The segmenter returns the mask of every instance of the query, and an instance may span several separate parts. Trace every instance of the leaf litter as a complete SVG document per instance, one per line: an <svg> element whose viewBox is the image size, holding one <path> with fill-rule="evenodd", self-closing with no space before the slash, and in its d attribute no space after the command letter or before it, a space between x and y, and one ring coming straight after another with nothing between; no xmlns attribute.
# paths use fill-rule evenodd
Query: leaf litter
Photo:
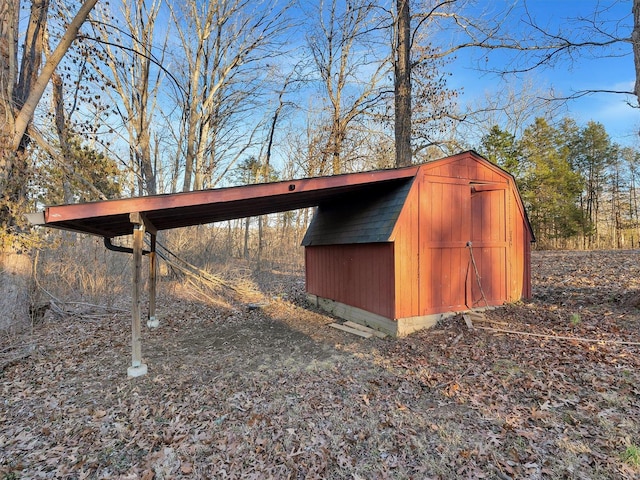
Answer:
<svg viewBox="0 0 640 480"><path fill-rule="evenodd" d="M254 280L257 287L251 300L262 307L249 309L241 302L195 300L185 289L160 286L159 309L161 328L143 331L143 355L150 371L145 377L127 380L125 371L130 360L130 317L119 310L91 321L68 316L51 316L28 333L2 338L0 356L0 478L157 479L184 478L329 478L334 479L445 478L583 478L588 479L639 478L639 459L629 457L640 445L639 347L614 342L639 342L640 305L634 303L640 292L639 252L533 252L533 299L484 312L488 327L546 335L539 337L468 328L460 315L441 322L433 328L401 339L364 339L327 327L334 320L305 304L301 276L262 271ZM593 339L586 343L565 337Z"/></svg>

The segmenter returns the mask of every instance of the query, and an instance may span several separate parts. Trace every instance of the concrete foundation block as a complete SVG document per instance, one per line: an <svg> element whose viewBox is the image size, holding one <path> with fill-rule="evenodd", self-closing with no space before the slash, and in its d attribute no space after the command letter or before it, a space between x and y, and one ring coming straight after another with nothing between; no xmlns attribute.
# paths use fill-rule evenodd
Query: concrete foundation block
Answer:
<svg viewBox="0 0 640 480"><path fill-rule="evenodd" d="M147 374L147 365L145 364L139 364L141 365L134 366L130 366L127 371L127 374L129 378L133 378L142 376Z"/></svg>

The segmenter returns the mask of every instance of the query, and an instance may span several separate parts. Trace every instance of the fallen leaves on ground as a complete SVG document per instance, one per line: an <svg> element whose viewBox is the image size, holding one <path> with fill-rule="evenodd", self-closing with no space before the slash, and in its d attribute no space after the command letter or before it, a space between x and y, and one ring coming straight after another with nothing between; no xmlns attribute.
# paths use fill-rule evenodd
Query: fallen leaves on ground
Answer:
<svg viewBox="0 0 640 480"><path fill-rule="evenodd" d="M218 303L199 302L161 284L160 310L161 328L143 331L143 354L150 373L132 380L125 377L130 358L130 318L121 311L88 320L75 317L51 318L27 334L3 338L0 351L0 453L0 478L88 478L153 479L188 478L352 478L530 478L635 478L639 477L640 414L639 347L618 342L639 342L640 309L633 303L640 290L640 254L636 252L533 252L533 300L485 312L488 327L547 335L537 337L468 328L459 316L440 322L435 328L400 339L363 339L327 327L334 320L306 307L303 298L303 279L297 275L262 272L254 281L262 287L261 308L248 310L239 302L226 309ZM555 337L587 338L598 342L559 339Z"/></svg>

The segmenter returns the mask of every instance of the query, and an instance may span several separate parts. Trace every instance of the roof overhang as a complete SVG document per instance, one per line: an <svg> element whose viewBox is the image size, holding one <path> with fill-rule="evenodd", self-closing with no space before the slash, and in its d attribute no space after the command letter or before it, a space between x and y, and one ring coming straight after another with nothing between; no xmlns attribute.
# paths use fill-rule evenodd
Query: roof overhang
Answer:
<svg viewBox="0 0 640 480"><path fill-rule="evenodd" d="M111 238L132 233L132 214L141 214L147 224L157 231L260 215L315 206L347 196L360 193L369 195L395 187L409 180L417 174L419 166L405 167L407 168L383 170L242 186L189 192L45 207L45 211L26 215L33 225L41 225Z"/></svg>

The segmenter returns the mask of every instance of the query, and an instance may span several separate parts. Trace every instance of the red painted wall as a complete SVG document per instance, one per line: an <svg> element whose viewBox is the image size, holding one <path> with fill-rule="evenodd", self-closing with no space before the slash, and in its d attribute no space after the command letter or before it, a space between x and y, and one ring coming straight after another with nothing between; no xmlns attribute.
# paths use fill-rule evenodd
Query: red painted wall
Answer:
<svg viewBox="0 0 640 480"><path fill-rule="evenodd" d="M373 243L369 244L334 245L324 246L309 246L305 248L306 266L306 292L322 297L330 299L390 318L394 318L394 303L393 286L394 282L393 265L393 245L389 243Z"/></svg>

